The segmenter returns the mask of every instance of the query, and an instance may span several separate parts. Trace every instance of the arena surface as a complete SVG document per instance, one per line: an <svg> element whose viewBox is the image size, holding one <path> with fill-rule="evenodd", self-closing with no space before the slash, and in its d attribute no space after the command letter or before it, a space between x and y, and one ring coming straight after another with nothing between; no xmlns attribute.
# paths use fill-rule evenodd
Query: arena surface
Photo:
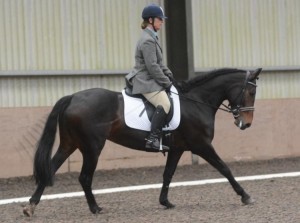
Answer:
<svg viewBox="0 0 300 223"><path fill-rule="evenodd" d="M27 202L0 204L0 222L58 222L110 222L121 223L142 222L157 223L170 222L241 223L239 222L271 223L296 223L300 222L300 176L292 177L275 178L240 182L243 187L256 201L254 205L245 206L241 203L240 198L236 195L228 182L200 185L171 187L169 194L169 200L177 206L173 209L166 210L159 204L158 200L160 189L152 189L124 192L119 192L95 195L98 203L103 209L102 214L94 215L89 212L84 196L47 200L42 200L36 209L35 214L32 218L25 217L22 212L23 207ZM138 185L158 184L162 182L163 167L126 169L103 171L96 171L94 179L93 190ZM300 172L300 157L296 158L280 159L265 161L233 163L227 163L235 176L247 176L294 172ZM18 178L0 179L0 202L6 199L25 197L30 197L35 188L34 182L31 177L20 177ZM220 174L208 164L202 165L179 166L174 177L173 182L193 181L198 180L222 178ZM57 194L82 191L78 181L79 173L57 174L54 186L47 188L44 194Z"/></svg>

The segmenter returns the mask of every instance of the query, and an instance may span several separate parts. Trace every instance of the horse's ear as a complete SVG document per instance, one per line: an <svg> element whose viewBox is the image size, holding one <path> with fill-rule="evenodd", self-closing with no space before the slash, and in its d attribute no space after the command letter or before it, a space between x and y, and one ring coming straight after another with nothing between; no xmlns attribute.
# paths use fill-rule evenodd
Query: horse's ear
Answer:
<svg viewBox="0 0 300 223"><path fill-rule="evenodd" d="M251 80L258 79L258 77L262 70L262 68L259 68L251 72L251 75L249 79Z"/></svg>

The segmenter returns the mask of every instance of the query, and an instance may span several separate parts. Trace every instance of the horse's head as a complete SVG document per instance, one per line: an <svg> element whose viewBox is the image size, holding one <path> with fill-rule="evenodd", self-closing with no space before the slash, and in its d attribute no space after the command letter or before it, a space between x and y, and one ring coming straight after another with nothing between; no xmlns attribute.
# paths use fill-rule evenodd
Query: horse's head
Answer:
<svg viewBox="0 0 300 223"><path fill-rule="evenodd" d="M253 71L247 71L247 73L244 82L240 84L236 84L232 87L228 93L228 98L230 107L230 111L231 111L235 119L235 120L234 124L242 130L243 130L251 126L253 118L254 106L257 84L256 86L256 81L262 69L260 68Z"/></svg>

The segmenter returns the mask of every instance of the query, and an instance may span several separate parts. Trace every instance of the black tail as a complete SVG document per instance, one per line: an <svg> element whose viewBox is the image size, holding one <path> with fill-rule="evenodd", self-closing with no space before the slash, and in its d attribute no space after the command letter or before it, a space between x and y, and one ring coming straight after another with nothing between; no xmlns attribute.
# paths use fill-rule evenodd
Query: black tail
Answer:
<svg viewBox="0 0 300 223"><path fill-rule="evenodd" d="M51 168L51 159L52 149L55 139L58 121L59 117L64 111L70 103L72 96L66 96L57 101L48 117L41 137L37 145L37 148L34 159L34 169L33 173L36 183L41 183L47 186L53 185L53 176Z"/></svg>

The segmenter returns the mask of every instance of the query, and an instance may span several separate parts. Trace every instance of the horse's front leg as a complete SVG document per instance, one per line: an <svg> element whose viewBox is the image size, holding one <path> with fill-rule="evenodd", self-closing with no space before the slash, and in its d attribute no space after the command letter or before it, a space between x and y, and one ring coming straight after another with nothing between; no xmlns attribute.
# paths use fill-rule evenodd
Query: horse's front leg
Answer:
<svg viewBox="0 0 300 223"><path fill-rule="evenodd" d="M245 205L254 203L254 201L245 191L235 179L231 172L229 168L218 155L215 151L213 147L210 145L207 146L203 147L202 146L201 150L193 150L192 152L200 156L219 171L223 176L227 178L236 193L241 196L241 199L242 203L247 204Z"/></svg>
<svg viewBox="0 0 300 223"><path fill-rule="evenodd" d="M163 176L163 185L161 191L159 200L161 205L165 206L167 208L172 208L176 206L169 202L168 197L169 186L171 182L172 178L174 174L178 163L184 151L179 149L175 149L174 147L168 154L167 160Z"/></svg>

